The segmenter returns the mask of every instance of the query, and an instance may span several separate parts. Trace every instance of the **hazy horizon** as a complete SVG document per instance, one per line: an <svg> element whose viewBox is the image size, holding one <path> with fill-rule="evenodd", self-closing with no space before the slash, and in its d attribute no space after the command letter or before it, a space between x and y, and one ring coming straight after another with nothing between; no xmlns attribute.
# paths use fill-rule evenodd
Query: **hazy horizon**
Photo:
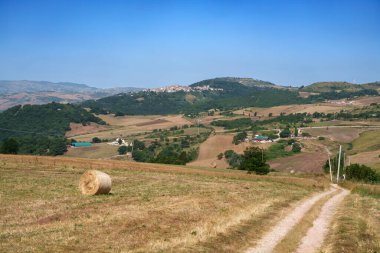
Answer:
<svg viewBox="0 0 380 253"><path fill-rule="evenodd" d="M300 86L322 81L344 81L356 83L379 81L380 65L380 2L375 0L356 1L158 1L12 1L2 0L0 4L0 32L2 36L0 43L0 80L25 80L79 83L101 88L122 87L135 87L148 88L175 84L188 85L195 82L216 77L249 77L284 85Z"/></svg>

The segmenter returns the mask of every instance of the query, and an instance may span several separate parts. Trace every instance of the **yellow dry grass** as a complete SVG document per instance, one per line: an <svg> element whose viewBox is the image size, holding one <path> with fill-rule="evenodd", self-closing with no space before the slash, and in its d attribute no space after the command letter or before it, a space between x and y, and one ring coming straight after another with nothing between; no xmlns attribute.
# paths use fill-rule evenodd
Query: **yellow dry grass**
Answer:
<svg viewBox="0 0 380 253"><path fill-rule="evenodd" d="M115 117L112 115L99 115L100 119L101 118L110 125L110 129L97 132L96 133L82 134L74 136L75 139L81 141L88 141L95 137L98 137L102 139L115 139L118 137L123 136L124 137L151 131L155 129L165 129L176 126L191 125L192 123L181 115L167 115L163 116L159 115L137 116L131 116Z"/></svg>
<svg viewBox="0 0 380 253"><path fill-rule="evenodd" d="M95 144L94 143L92 147L88 147L72 148L73 147L68 148L68 150L64 155L64 156L71 157L76 157L96 159L108 159L117 155L118 155L118 146L113 146L106 143L98 143L100 144Z"/></svg>
<svg viewBox="0 0 380 253"><path fill-rule="evenodd" d="M351 194L345 198L345 199L340 207L334 217L333 223L324 246L322 251L328 253L374 252L380 252L380 203L379 198L377 198L355 194Z"/></svg>
<svg viewBox="0 0 380 253"><path fill-rule="evenodd" d="M227 150L233 150L237 153L242 154L244 150L248 147L252 146L252 144L244 142L238 145L232 144L233 135L229 134L218 134L210 137L204 142L200 145L198 158L194 161L186 165L193 166L199 166L213 168L213 167L220 168L228 168L229 166L225 159L218 160L216 156L220 153L224 153Z"/></svg>
<svg viewBox="0 0 380 253"><path fill-rule="evenodd" d="M173 166L127 162L64 158L0 155L0 189L1 197L0 216L0 237L2 251L9 252L66 252L70 251L131 252L169 252L209 250L223 252L232 247L237 250L246 244L241 242L245 235L233 233L248 224L254 224L258 227L267 225L260 222L277 217L278 212L324 186L326 182L309 179L249 175L234 171L211 171ZM111 175L113 183L112 194L90 197L81 195L78 189L78 181L81 174L88 169L99 169ZM216 241L223 236L232 239L228 245L208 243ZM254 235L260 236L259 232Z"/></svg>
<svg viewBox="0 0 380 253"><path fill-rule="evenodd" d="M351 163L355 163L364 164L373 167L378 167L380 164L380 150L375 150L377 151L373 151L363 152L350 156L350 161Z"/></svg>
<svg viewBox="0 0 380 253"><path fill-rule="evenodd" d="M251 113L257 112L257 116L265 118L268 117L269 113L272 113L273 116L278 116L282 113L290 114L293 113L309 113L318 112L331 113L338 112L343 109L353 108L353 106L343 105L339 105L327 103L322 103L318 104L312 104L294 105L290 105L276 106L268 108L263 108L255 107L238 110L233 113L239 114L243 114L247 115Z"/></svg>
<svg viewBox="0 0 380 253"><path fill-rule="evenodd" d="M353 144L353 148L351 152L355 153L369 151L379 150L380 148L380 130L370 130L372 131L367 131L363 133L361 133L359 138L355 139L352 143Z"/></svg>
<svg viewBox="0 0 380 253"><path fill-rule="evenodd" d="M325 128L304 129L303 132L309 133L313 136L322 136L328 138L329 138L333 141L335 141L341 143L348 143L359 137L359 134L363 132L369 130L366 128L330 128L327 127Z"/></svg>

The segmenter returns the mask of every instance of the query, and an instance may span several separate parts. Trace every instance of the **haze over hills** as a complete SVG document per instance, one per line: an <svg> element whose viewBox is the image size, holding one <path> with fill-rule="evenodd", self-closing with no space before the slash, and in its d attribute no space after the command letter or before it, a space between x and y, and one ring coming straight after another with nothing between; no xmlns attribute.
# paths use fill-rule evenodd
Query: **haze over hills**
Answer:
<svg viewBox="0 0 380 253"><path fill-rule="evenodd" d="M105 89L92 87L84 84L65 82L30 81L26 80L12 81L0 81L0 110L4 110L19 104L44 104L52 102L67 103L76 103L86 101L85 105L89 106L97 111L106 111L128 113L134 114L139 113L147 114L152 113L176 113L189 111L189 107L198 107L197 111L201 109L219 108L228 105L234 107L241 105L246 106L271 106L280 104L297 103L298 91L327 94L340 91L339 98L356 95L376 95L380 88L380 82L361 84L354 84L346 82L319 82L300 88L282 86L273 83L252 78L226 77L220 77L197 82L188 86L168 86L163 88L147 89L128 87L118 87ZM140 92L134 98L129 92ZM272 102L268 104L267 97L270 97ZM173 93L156 95L162 92ZM334 93L325 99L330 99ZM100 105L104 102L108 105ZM340 93L348 92L349 94Z"/></svg>
<svg viewBox="0 0 380 253"><path fill-rule="evenodd" d="M303 91L312 92L322 92L343 91L358 91L366 89L371 89L379 91L380 89L380 82L376 82L360 84L355 84L347 82L316 82L300 89Z"/></svg>
<svg viewBox="0 0 380 253"><path fill-rule="evenodd" d="M119 87L104 89L92 87L87 85L67 82L61 82L57 83L45 81L31 81L25 80L3 81L0 80L0 110L4 110L13 106L20 104L44 104L52 102L69 103L75 103L90 99L96 99L120 93L136 92L142 90L141 88L127 87Z"/></svg>
<svg viewBox="0 0 380 253"><path fill-rule="evenodd" d="M338 99L369 95L379 95L378 91L372 87L361 86L357 89L349 89L353 84L340 83L334 84L335 89L322 89L326 84L320 85L316 84L309 90L314 92L307 97L300 97L299 91L310 91L306 88L299 89L281 86L269 82L248 78L237 78L228 77L224 78L217 78L205 80L192 84L184 90L183 86L170 86L164 89L148 90L131 94L119 94L95 100L84 101L83 106L89 108L94 112L103 114L112 113L120 115L128 114L132 115L165 114L171 114L184 113L188 115L194 114L212 109L224 110L228 110L241 107L268 107L280 105L318 102L328 99Z"/></svg>

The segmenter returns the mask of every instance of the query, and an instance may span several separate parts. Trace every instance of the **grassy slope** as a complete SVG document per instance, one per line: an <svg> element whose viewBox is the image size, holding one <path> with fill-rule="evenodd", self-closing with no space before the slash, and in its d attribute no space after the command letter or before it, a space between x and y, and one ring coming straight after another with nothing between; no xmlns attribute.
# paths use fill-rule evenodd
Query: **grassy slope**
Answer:
<svg viewBox="0 0 380 253"><path fill-rule="evenodd" d="M323 252L335 252L339 253L348 252L380 252L380 202L378 198L356 194L350 194L346 198L336 214L332 225L332 229L327 237Z"/></svg>
<svg viewBox="0 0 380 253"><path fill-rule="evenodd" d="M2 155L0 165L0 188L2 204L0 208L0 235L2 250L18 252L25 251L113 251L152 252L173 250L178 251L187 251L212 250L221 252L246 246L249 241L238 231L243 231L253 239L258 237L264 230L264 223L275 221L278 215L291 204L316 190L315 185L322 185L317 181L309 179L274 177L260 177L235 171L214 170L210 171L172 166L96 160ZM112 195L90 197L82 196L77 189L79 177L85 170L91 168L100 169L110 174L113 180Z"/></svg>
<svg viewBox="0 0 380 253"><path fill-rule="evenodd" d="M352 143L353 146L349 153L352 154L352 163L360 163L365 164L376 170L380 173L380 157L379 159L380 151L380 130L374 130L372 131L367 131L360 134L359 138L355 139Z"/></svg>
<svg viewBox="0 0 380 253"><path fill-rule="evenodd" d="M376 130L372 131L368 131L361 134L360 133L360 137L353 141L353 147L352 152L358 153L359 152L371 151L378 150L380 149L380 130Z"/></svg>

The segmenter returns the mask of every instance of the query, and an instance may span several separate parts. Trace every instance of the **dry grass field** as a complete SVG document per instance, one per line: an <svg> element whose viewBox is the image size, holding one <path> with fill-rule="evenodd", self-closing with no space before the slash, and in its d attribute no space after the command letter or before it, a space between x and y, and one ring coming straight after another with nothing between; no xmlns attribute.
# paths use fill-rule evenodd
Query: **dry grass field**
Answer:
<svg viewBox="0 0 380 253"><path fill-rule="evenodd" d="M189 163L186 165L193 166L197 166L213 168L213 167L220 168L228 168L229 166L225 159L219 160L217 159L217 155L227 150L233 150L237 153L242 154L247 147L252 146L252 144L244 142L238 145L232 144L233 135L229 134L218 134L216 135L210 136L207 140L200 145L199 154L197 160Z"/></svg>
<svg viewBox="0 0 380 253"><path fill-rule="evenodd" d="M210 171L185 167L115 161L107 161L83 159L0 155L0 191L1 195L0 216L0 234L1 252L87 252L187 252L192 251L235 252L247 247L279 219L283 213L299 200L327 186L324 180L300 178L250 175L239 171L215 170ZM99 196L82 196L78 189L79 176L87 169L99 169L111 175L113 181L112 194Z"/></svg>
<svg viewBox="0 0 380 253"><path fill-rule="evenodd" d="M95 144L91 147L69 148L67 152L63 155L69 157L76 157L96 159L108 159L114 156L118 155L118 151L117 151L119 147L117 146L108 145L107 143L98 143L100 144Z"/></svg>
<svg viewBox="0 0 380 253"><path fill-rule="evenodd" d="M361 133L359 137L352 142L352 150L349 150L350 158L351 163L358 163L367 165L376 170L380 173L380 130L372 130Z"/></svg>
<svg viewBox="0 0 380 253"><path fill-rule="evenodd" d="M343 109L350 109L354 106L346 105L340 105L328 103L321 103L319 104L312 104L294 105L290 105L276 106L268 108L261 108L255 107L238 110L233 113L239 114L243 114L247 115L251 113L257 112L257 116L264 118L268 117L269 113L272 113L273 116L278 116L282 113L290 114L293 113L309 113L318 112L331 113L338 112Z"/></svg>
<svg viewBox="0 0 380 253"><path fill-rule="evenodd" d="M301 142L303 146L302 152L293 156L276 158L276 159L269 161L270 166L271 168L281 172L288 172L293 171L296 173L306 173L319 174L323 173L322 168L327 158L327 154L325 149L323 145L319 141L315 140L302 140Z"/></svg>
<svg viewBox="0 0 380 253"><path fill-rule="evenodd" d="M373 103L380 103L380 96L375 96L373 97L365 97L354 100L353 99L353 104L356 105L363 106L367 106Z"/></svg>
<svg viewBox="0 0 380 253"><path fill-rule="evenodd" d="M359 137L359 134L365 131L369 130L365 128L331 128L328 127L324 128L305 129L302 131L308 133L314 136L322 136L328 138L329 138L333 141L335 141L341 143L349 143L353 141L355 139Z"/></svg>
<svg viewBox="0 0 380 253"><path fill-rule="evenodd" d="M367 131L363 133L361 133L359 138L355 139L352 143L353 147L351 152L354 153L364 152L369 151L373 151L380 150L380 130L370 130L372 131Z"/></svg>
<svg viewBox="0 0 380 253"><path fill-rule="evenodd" d="M66 132L65 136L68 137L76 136L77 135L95 133L101 131L107 130L109 127L101 125L92 122L88 125L84 126L82 124L74 123L70 123L70 131Z"/></svg>
<svg viewBox="0 0 380 253"><path fill-rule="evenodd" d="M332 228L329 233L322 252L331 253L338 253L345 252L349 253L354 252L380 252L380 202L378 198L356 194L350 194L345 199L343 203L338 210L333 221Z"/></svg>
<svg viewBox="0 0 380 253"><path fill-rule="evenodd" d="M171 127L178 126L189 125L194 124L188 120L180 115L170 115L162 116L158 115L146 116L131 116L115 117L112 115L99 115L100 119L101 118L110 125L108 130L105 130L93 133L86 134L72 135L72 137L79 141L90 141L93 137L98 137L102 139L115 139L120 136L126 137L132 135L151 131L155 129L167 129Z"/></svg>

